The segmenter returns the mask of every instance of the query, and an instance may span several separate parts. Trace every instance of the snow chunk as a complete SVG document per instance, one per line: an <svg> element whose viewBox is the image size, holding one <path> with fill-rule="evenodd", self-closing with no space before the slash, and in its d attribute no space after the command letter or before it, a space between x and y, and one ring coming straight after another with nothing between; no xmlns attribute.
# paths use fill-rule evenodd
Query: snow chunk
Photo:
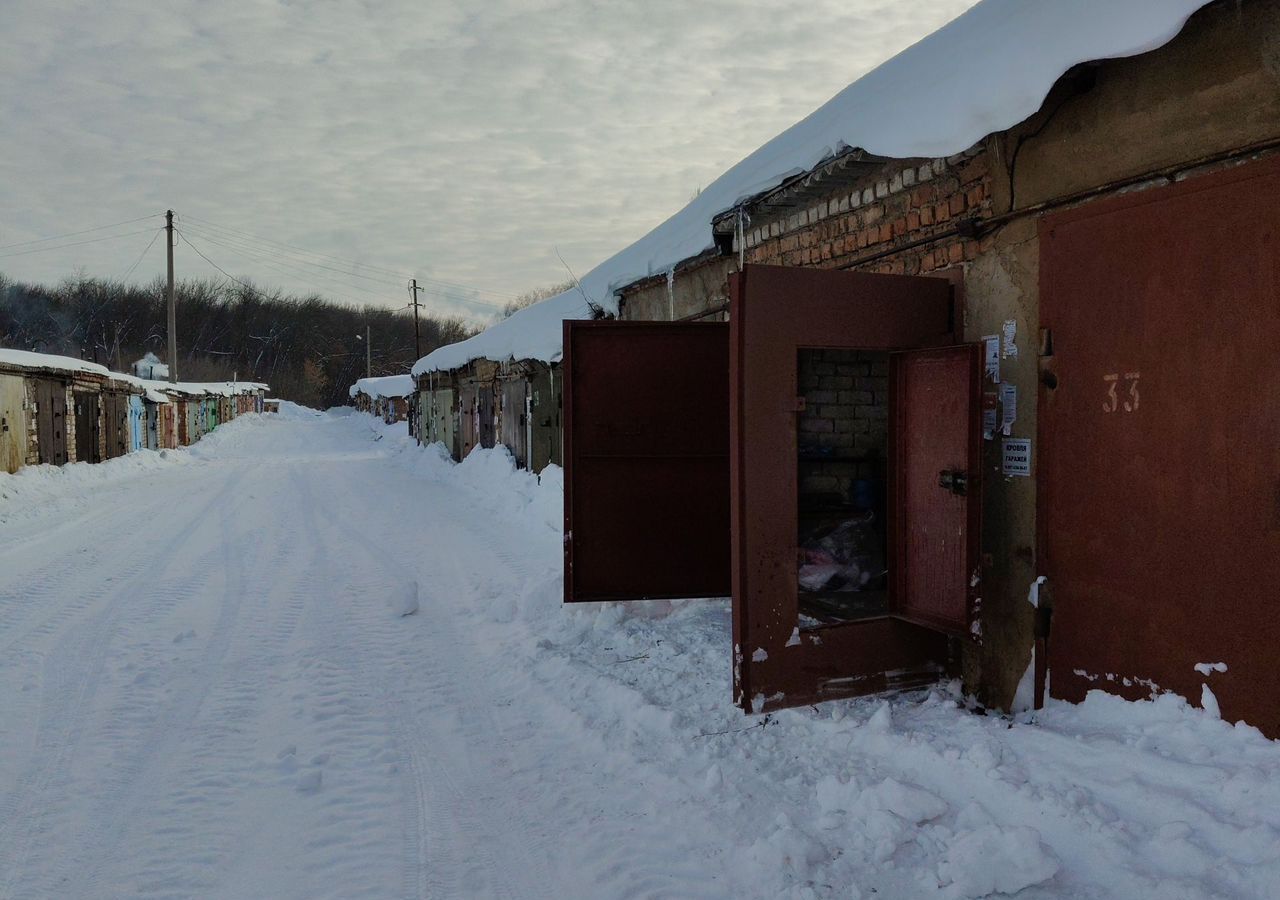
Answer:
<svg viewBox="0 0 1280 900"><path fill-rule="evenodd" d="M939 882L950 887L951 896L970 898L983 897L994 893L1013 894L1027 887L1045 882L1056 874L1059 867L1056 857L1042 842L1038 830L1024 826L1006 828L990 825L960 835L953 841L938 868Z"/></svg>
<svg viewBox="0 0 1280 900"><path fill-rule="evenodd" d="M1227 663L1221 662L1215 663L1201 663L1195 664L1194 669L1200 674L1207 677L1214 672L1222 673L1228 671Z"/></svg>
<svg viewBox="0 0 1280 900"><path fill-rule="evenodd" d="M753 662L765 662L768 658L768 652L763 648L757 648L753 653L751 658Z"/></svg>
<svg viewBox="0 0 1280 900"><path fill-rule="evenodd" d="M1204 711L1210 716L1214 718L1221 718L1221 714L1219 704L1216 697L1207 684L1202 686L1201 705Z"/></svg>

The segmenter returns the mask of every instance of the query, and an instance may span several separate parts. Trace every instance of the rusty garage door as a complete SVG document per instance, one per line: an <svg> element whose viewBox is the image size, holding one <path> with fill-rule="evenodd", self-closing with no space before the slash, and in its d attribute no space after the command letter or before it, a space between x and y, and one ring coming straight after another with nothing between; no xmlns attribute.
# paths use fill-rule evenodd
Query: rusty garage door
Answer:
<svg viewBox="0 0 1280 900"><path fill-rule="evenodd" d="M74 392L76 441L76 458L78 462L96 463L101 461L99 438L100 436L99 393L81 392Z"/></svg>
<svg viewBox="0 0 1280 900"><path fill-rule="evenodd" d="M1280 736L1280 587L1280 226L1280 163L1270 160L1046 217L1041 226L1041 309L1045 374L1040 394L1039 547L1055 610L1049 644L1052 696L1077 701L1096 687L1134 698L1169 689L1198 702L1207 686L1228 720L1244 719L1273 737Z"/></svg>
<svg viewBox="0 0 1280 900"><path fill-rule="evenodd" d="M726 596L729 592L728 329L723 323L568 321L564 322L565 495L565 601Z"/></svg>
<svg viewBox="0 0 1280 900"><path fill-rule="evenodd" d="M66 393L66 384L58 380L41 378L36 382L37 420L37 435L40 463L62 466L68 461Z"/></svg>
<svg viewBox="0 0 1280 900"><path fill-rule="evenodd" d="M923 683L938 677L950 658L948 635L968 631L971 585L978 566L979 436L979 359L976 346L955 345L956 300L949 280L749 265L731 280L731 371L732 559L735 699L744 709L757 711ZM836 492L812 495L804 486L815 482ZM877 435L870 424L884 419L889 425ZM875 500L882 480L888 500ZM881 382L877 366L892 374ZM827 474L811 476L815 464Z"/></svg>

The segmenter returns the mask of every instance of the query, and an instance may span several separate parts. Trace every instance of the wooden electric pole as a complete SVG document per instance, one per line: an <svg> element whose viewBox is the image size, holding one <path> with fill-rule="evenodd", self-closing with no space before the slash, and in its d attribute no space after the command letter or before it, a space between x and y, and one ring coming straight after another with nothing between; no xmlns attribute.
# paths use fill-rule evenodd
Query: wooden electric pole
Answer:
<svg viewBox="0 0 1280 900"><path fill-rule="evenodd" d="M366 324L366 334L365 339L367 355L366 377L371 379L371 358L372 354L371 347L371 338L370 327Z"/></svg>
<svg viewBox="0 0 1280 900"><path fill-rule="evenodd" d="M422 357L420 342L419 317L419 309L418 292L421 290L417 284L415 277L410 284L410 290L412 298L412 304L414 311L415 341L415 362Z"/></svg>
<svg viewBox="0 0 1280 900"><path fill-rule="evenodd" d="M174 259L173 255L174 243L173 210L166 211L167 265L167 292L169 379L171 383L177 383L177 355L176 310L174 284Z"/></svg>

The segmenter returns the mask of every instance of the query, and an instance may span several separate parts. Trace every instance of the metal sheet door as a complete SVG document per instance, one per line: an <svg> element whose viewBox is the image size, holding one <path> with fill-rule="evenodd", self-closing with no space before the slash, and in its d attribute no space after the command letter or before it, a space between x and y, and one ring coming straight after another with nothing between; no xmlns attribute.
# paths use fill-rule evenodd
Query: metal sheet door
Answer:
<svg viewBox="0 0 1280 900"><path fill-rule="evenodd" d="M891 615L811 628L800 628L797 553L798 514L798 355L806 348L896 350L954 344L953 286L945 279L750 265L731 279L731 424L734 671L735 699L744 709L758 711L926 682L937 677L947 657L947 640L942 633Z"/></svg>
<svg viewBox="0 0 1280 900"><path fill-rule="evenodd" d="M528 382L524 377L518 377L502 382L503 440L515 459L519 468L528 468L528 436L526 426L528 419L526 405Z"/></svg>
<svg viewBox="0 0 1280 900"><path fill-rule="evenodd" d="M729 592L728 329L720 323L568 321L564 322L563 397L565 416L565 602L726 596Z"/></svg>
<svg viewBox="0 0 1280 900"><path fill-rule="evenodd" d="M20 376L0 375L0 471L15 473L25 462L29 429L26 406L26 384Z"/></svg>
<svg viewBox="0 0 1280 900"><path fill-rule="evenodd" d="M493 383L477 385L476 392L478 443L482 448L493 448L496 443L495 433L496 415L496 407Z"/></svg>
<svg viewBox="0 0 1280 900"><path fill-rule="evenodd" d="M1049 654L1051 695L1078 702L1092 688L1134 697L1168 689L1198 702L1207 685L1228 721L1244 720L1280 738L1280 601L1280 202L1280 161L1272 159L1048 216L1041 225L1041 324L1045 331L1045 380L1040 392L1038 486L1040 561L1054 602ZM1220 661L1228 670L1204 676L1195 665Z"/></svg>
<svg viewBox="0 0 1280 900"><path fill-rule="evenodd" d="M891 609L900 618L951 633L964 635L969 631L974 591L980 579L981 487L981 352L978 344L892 354L891 359L891 407L893 411L890 524L892 547L890 565L895 584Z"/></svg>
<svg viewBox="0 0 1280 900"><path fill-rule="evenodd" d="M66 383L51 379L40 379L36 384L36 397L37 437L41 464L64 465L68 460L66 392Z"/></svg>
<svg viewBox="0 0 1280 900"><path fill-rule="evenodd" d="M101 461L99 437L100 431L99 394L90 392L74 392L76 439L76 460L80 462L97 463Z"/></svg>

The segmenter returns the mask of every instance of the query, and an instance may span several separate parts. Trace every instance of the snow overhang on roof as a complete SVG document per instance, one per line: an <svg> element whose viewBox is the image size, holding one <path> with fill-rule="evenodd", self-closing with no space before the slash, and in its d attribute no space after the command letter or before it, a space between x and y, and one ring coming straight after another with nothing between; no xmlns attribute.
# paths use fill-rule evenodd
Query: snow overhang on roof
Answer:
<svg viewBox="0 0 1280 900"><path fill-rule="evenodd" d="M676 265L713 247L712 220L722 213L855 147L882 158L946 157L964 151L990 133L1006 130L1035 113L1056 81L1070 68L1082 62L1129 56L1153 50L1176 36L1189 16L1210 0L983 0L961 16L854 82L817 110L733 166L680 211L633 244L590 271L577 287L520 311L467 340L435 350L414 364L413 375L459 368L474 359L558 361L562 353L562 320L590 318L588 299L611 311L616 309L615 290L633 281L673 271Z"/></svg>
<svg viewBox="0 0 1280 900"><path fill-rule="evenodd" d="M367 378L360 379L349 388L349 396L353 398L360 392L374 399L383 398L403 398L411 395L415 388L413 377L407 374Z"/></svg>
<svg viewBox="0 0 1280 900"><path fill-rule="evenodd" d="M40 369L70 373L80 372L104 376L112 375L106 367L79 359L56 355L0 348L0 364L21 368Z"/></svg>

